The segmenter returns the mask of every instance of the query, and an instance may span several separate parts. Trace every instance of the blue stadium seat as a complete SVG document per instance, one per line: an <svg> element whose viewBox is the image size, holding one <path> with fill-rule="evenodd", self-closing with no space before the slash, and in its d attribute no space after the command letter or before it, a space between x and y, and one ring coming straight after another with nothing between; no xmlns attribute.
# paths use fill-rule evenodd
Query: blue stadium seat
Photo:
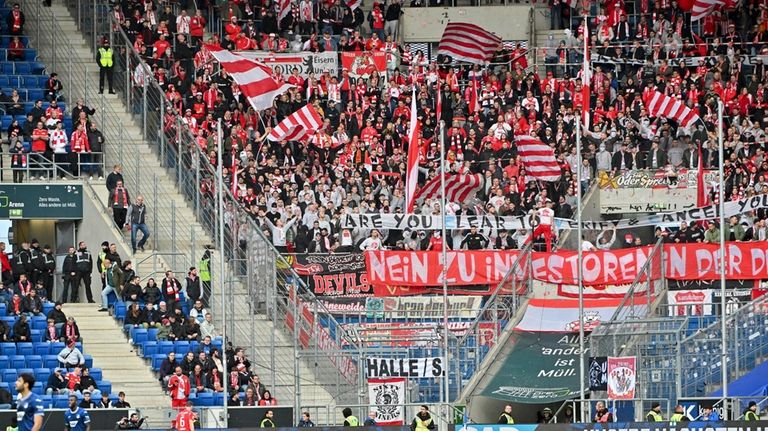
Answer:
<svg viewBox="0 0 768 431"><path fill-rule="evenodd" d="M0 87L10 87L10 81L8 76L0 76Z"/></svg>
<svg viewBox="0 0 768 431"><path fill-rule="evenodd" d="M85 366L88 368L92 368L93 366L93 357L90 355L84 355L85 361Z"/></svg>
<svg viewBox="0 0 768 431"><path fill-rule="evenodd" d="M157 341L157 338L158 328L149 328L147 331L149 341Z"/></svg>
<svg viewBox="0 0 768 431"><path fill-rule="evenodd" d="M10 125L12 121L12 116L4 115L2 117L2 129L3 131L7 131L7 129ZM5 303L0 303L0 315L6 315L7 313L7 308ZM6 126L6 122L7 120L7 124Z"/></svg>
<svg viewBox="0 0 768 431"><path fill-rule="evenodd" d="M34 353L37 355L45 356L49 354L50 352L50 343L46 342L36 342L32 344L34 348Z"/></svg>
<svg viewBox="0 0 768 431"><path fill-rule="evenodd" d="M197 353L200 343L197 341L192 340L194 341L189 341L189 351L193 351L193 352Z"/></svg>
<svg viewBox="0 0 768 431"><path fill-rule="evenodd" d="M174 350L177 354L178 355L186 355L187 352L190 351L189 342L187 341L177 341L173 344L175 344Z"/></svg>
<svg viewBox="0 0 768 431"><path fill-rule="evenodd" d="M174 342L170 341L160 341L158 342L159 348L159 353L165 355L163 356L167 356L170 352L174 351L175 345L174 347Z"/></svg>
<svg viewBox="0 0 768 431"><path fill-rule="evenodd" d="M122 321L124 321L126 314L126 306L124 302L120 301L119 301L114 304L114 316L117 320Z"/></svg>
<svg viewBox="0 0 768 431"><path fill-rule="evenodd" d="M46 368L51 369L56 368L60 366L58 359L56 355L46 355L44 356L43 357L43 366Z"/></svg>
<svg viewBox="0 0 768 431"><path fill-rule="evenodd" d="M142 356L145 358L150 358L159 353L159 347L157 341L146 341L141 348Z"/></svg>
<svg viewBox="0 0 768 431"><path fill-rule="evenodd" d="M32 392L38 395L42 395L45 394L45 386L43 382L36 381L32 389Z"/></svg>
<svg viewBox="0 0 768 431"><path fill-rule="evenodd" d="M89 370L91 377L98 382L99 381L101 381L103 376L102 369L98 368L93 368Z"/></svg>
<svg viewBox="0 0 768 431"><path fill-rule="evenodd" d="M45 90L41 89L27 89L26 91L28 96L28 100L37 100L44 99L44 96Z"/></svg>
<svg viewBox="0 0 768 431"><path fill-rule="evenodd" d="M8 356L6 356L2 355L4 356L0 356L0 370L10 368L10 360Z"/></svg>
<svg viewBox="0 0 768 431"><path fill-rule="evenodd" d="M0 382L0 389L2 389L6 390L10 392L10 387L14 385L9 384L11 383L5 382Z"/></svg>
<svg viewBox="0 0 768 431"><path fill-rule="evenodd" d="M37 50L31 49L26 49L24 52L24 61L33 62L37 60Z"/></svg>
<svg viewBox="0 0 768 431"><path fill-rule="evenodd" d="M48 408L49 409L53 407L53 396L51 395L47 395L43 394L40 398L43 403L44 408Z"/></svg>
<svg viewBox="0 0 768 431"><path fill-rule="evenodd" d="M18 374L25 374L23 373L34 375L34 370L30 368L26 367L25 368L17 369Z"/></svg>
<svg viewBox="0 0 768 431"><path fill-rule="evenodd" d="M14 356L10 356L10 367L15 369L24 368L26 363L25 358L25 356L21 355L12 355Z"/></svg>
<svg viewBox="0 0 768 431"><path fill-rule="evenodd" d="M62 409L67 408L68 406L68 395L54 395L53 398L53 408Z"/></svg>
<svg viewBox="0 0 768 431"><path fill-rule="evenodd" d="M31 341L36 342L44 341L43 340L43 331L41 330L35 329L31 329L30 333L30 337Z"/></svg>
<svg viewBox="0 0 768 431"><path fill-rule="evenodd" d="M31 329L41 330L45 330L47 327L47 320L46 316L33 316L30 325Z"/></svg>
<svg viewBox="0 0 768 431"><path fill-rule="evenodd" d="M30 368L42 368L43 366L43 361L42 356L38 355L29 355L27 356L26 357L26 366Z"/></svg>
<svg viewBox="0 0 768 431"><path fill-rule="evenodd" d="M148 340L147 329L141 328L131 328L131 336L134 345L140 345Z"/></svg>
<svg viewBox="0 0 768 431"><path fill-rule="evenodd" d="M55 304L51 302L44 302L43 305L43 314L48 315L50 311L54 309L55 308Z"/></svg>
<svg viewBox="0 0 768 431"><path fill-rule="evenodd" d="M36 381L43 382L47 383L48 377L50 376L51 372L52 371L47 368L35 368L34 370L34 374Z"/></svg>
<svg viewBox="0 0 768 431"><path fill-rule="evenodd" d="M111 394L112 390L112 385L110 381L97 381L97 385L99 389L102 393L107 392L105 393Z"/></svg>
<svg viewBox="0 0 768 431"><path fill-rule="evenodd" d="M158 371L163 361L166 357L166 355L162 354L156 354L151 357L151 369L154 371Z"/></svg>
<svg viewBox="0 0 768 431"><path fill-rule="evenodd" d="M12 343L0 343L0 355L8 356L12 356L17 354L16 344Z"/></svg>
<svg viewBox="0 0 768 431"><path fill-rule="evenodd" d="M210 407L214 405L213 402L213 393L207 392L202 392L195 394L197 395L195 403L196 406L206 407Z"/></svg>
<svg viewBox="0 0 768 431"><path fill-rule="evenodd" d="M216 406L222 406L224 403L224 393L214 393L213 396L213 405Z"/></svg>
<svg viewBox="0 0 768 431"><path fill-rule="evenodd" d="M15 71L14 70L14 64L12 63L6 62L1 64L0 65L0 69L4 75L14 75Z"/></svg>
<svg viewBox="0 0 768 431"><path fill-rule="evenodd" d="M16 369L10 368L2 371L2 381L7 383L12 384L15 382L18 377L18 374Z"/></svg>

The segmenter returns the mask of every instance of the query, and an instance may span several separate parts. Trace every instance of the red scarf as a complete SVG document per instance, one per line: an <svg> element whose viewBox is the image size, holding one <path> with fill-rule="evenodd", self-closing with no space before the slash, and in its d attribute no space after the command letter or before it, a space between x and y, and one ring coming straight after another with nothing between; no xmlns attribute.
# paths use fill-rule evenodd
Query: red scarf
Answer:
<svg viewBox="0 0 768 431"><path fill-rule="evenodd" d="M179 293L176 287L176 284L167 279L164 279L165 291L166 295L174 295L174 299L177 301L180 299L178 293Z"/></svg>
<svg viewBox="0 0 768 431"><path fill-rule="evenodd" d="M12 14L13 18L12 30L15 32L20 30L21 28L21 15L20 11L16 10L13 10Z"/></svg>
<svg viewBox="0 0 768 431"><path fill-rule="evenodd" d="M75 326L68 323L65 326L66 330L66 334L67 342L76 340L77 336L75 332Z"/></svg>
<svg viewBox="0 0 768 431"><path fill-rule="evenodd" d="M237 388L239 386L238 383L238 372L234 371L230 373L230 377L231 385L233 388Z"/></svg>
<svg viewBox="0 0 768 431"><path fill-rule="evenodd" d="M13 299L12 308L15 313L19 313L20 312L21 298L19 297Z"/></svg>
<svg viewBox="0 0 768 431"><path fill-rule="evenodd" d="M27 159L25 155L14 154L12 158L12 166L21 167L26 167L26 161Z"/></svg>
<svg viewBox="0 0 768 431"><path fill-rule="evenodd" d="M21 293L21 296L27 296L27 295L32 288L31 282L27 281L25 285L23 282L19 281L18 285Z"/></svg>
<svg viewBox="0 0 768 431"><path fill-rule="evenodd" d="M48 341L58 341L58 336L57 338L56 330L54 326L50 326L49 328L48 326L48 331L49 337Z"/></svg>
<svg viewBox="0 0 768 431"><path fill-rule="evenodd" d="M123 187L117 187L115 190L114 197L114 201L113 206L116 207L119 205L119 198L122 198L122 200L124 208L127 208L128 206L127 190Z"/></svg>

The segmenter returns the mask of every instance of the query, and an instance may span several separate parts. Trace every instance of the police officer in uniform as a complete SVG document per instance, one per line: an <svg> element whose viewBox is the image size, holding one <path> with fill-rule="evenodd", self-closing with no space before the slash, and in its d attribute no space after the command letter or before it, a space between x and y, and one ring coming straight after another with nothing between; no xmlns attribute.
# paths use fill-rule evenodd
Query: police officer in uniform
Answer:
<svg viewBox="0 0 768 431"><path fill-rule="evenodd" d="M352 412L351 408L347 407L343 409L342 413L345 419L343 425L344 426L352 427L356 427L360 425L358 418L352 414Z"/></svg>
<svg viewBox="0 0 768 431"><path fill-rule="evenodd" d="M661 414L661 407L660 403L656 402L657 403L653 403L651 410L647 413L646 418L646 422L663 422L663 417Z"/></svg>
<svg viewBox="0 0 768 431"><path fill-rule="evenodd" d="M754 401L750 401L747 410L745 410L744 415L744 420L747 421L759 421L760 419L758 414L757 413L757 403Z"/></svg>
<svg viewBox="0 0 768 431"><path fill-rule="evenodd" d="M109 94L115 94L113 88L113 51L107 38L102 42L102 47L97 50L97 63L99 67L99 94L103 94L104 88L104 80L106 75L109 88Z"/></svg>
<svg viewBox="0 0 768 431"><path fill-rule="evenodd" d="M56 265L56 261L50 245L47 244L43 246L40 262L40 278L47 293L49 298L53 298L53 281Z"/></svg>
<svg viewBox="0 0 768 431"><path fill-rule="evenodd" d="M91 274L93 267L93 261L92 256L85 242L81 241L79 244L79 248L76 254L76 261L79 280L82 280L85 287L85 290L88 303L96 303L93 299L91 288ZM72 293L72 302L78 302L79 286L79 282L75 287L75 289Z"/></svg>
<svg viewBox="0 0 768 431"><path fill-rule="evenodd" d="M504 408L503 412L501 414L497 423L500 424L514 424L514 421L512 415L511 417L512 410L512 406L507 404Z"/></svg>
<svg viewBox="0 0 768 431"><path fill-rule="evenodd" d="M435 425L433 420L426 405L422 405L419 412L413 420L410 427L411 431L426 431L435 429Z"/></svg>
<svg viewBox="0 0 768 431"><path fill-rule="evenodd" d="M80 279L77 264L77 257L74 246L69 246L68 252L63 261L62 267L63 281L63 289L60 301L62 303L67 303L67 293L71 288L71 302L76 302L77 292L79 288Z"/></svg>
<svg viewBox="0 0 768 431"><path fill-rule="evenodd" d="M260 428L275 428L276 426L274 422L273 421L274 414L272 410L267 410L263 418L260 423Z"/></svg>
<svg viewBox="0 0 768 431"><path fill-rule="evenodd" d="M42 265L42 251L40 247L39 241L36 239L32 239L31 246L29 250L30 256L30 261L32 268L30 273L28 273L28 277L33 284L37 284L37 281L40 279L42 271L41 269Z"/></svg>
<svg viewBox="0 0 768 431"><path fill-rule="evenodd" d="M29 244L25 242L21 244L20 250L16 251L13 259L11 263L12 270L14 281L14 283L18 283L19 279L22 274L26 274L29 278L33 271L31 260L31 256L29 248Z"/></svg>

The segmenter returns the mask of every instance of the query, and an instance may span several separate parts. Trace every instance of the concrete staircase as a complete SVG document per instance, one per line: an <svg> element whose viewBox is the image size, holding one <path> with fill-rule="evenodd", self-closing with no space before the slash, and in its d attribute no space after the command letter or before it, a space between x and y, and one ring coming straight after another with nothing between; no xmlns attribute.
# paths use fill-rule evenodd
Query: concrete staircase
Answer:
<svg viewBox="0 0 768 431"><path fill-rule="evenodd" d="M137 252L131 258L135 262L148 258L157 259L158 265L142 264L138 274L143 277L154 271L161 272L165 269L172 269L181 277L180 270L197 264L205 244L214 244L214 240L196 220L194 207L177 188L175 172L163 169L156 145L143 139L140 125L129 112L133 107L127 107L122 99L115 95L98 95L98 72L90 44L79 32L70 11L58 2L50 8L43 8L40 14L53 13L72 50L68 55L67 72L58 71L64 85L71 87L73 100L83 96L88 105L98 110L94 118L106 139L106 174L114 163L122 163L126 186L135 197L138 192L143 195L148 209L150 230L154 238L147 243L147 252ZM247 353L256 364L263 381L268 384L272 381L270 374L275 373L275 384L279 389L272 394L282 401L293 403L294 398L293 381L295 375L293 341L280 326L274 332L274 348L272 344L273 323L263 315L251 315L246 287L238 282L233 284L227 300L232 301L233 316L228 316L236 334L227 334L235 345L254 346ZM302 404L333 405L332 397L317 381L314 362L324 362L317 358L311 365L301 362L300 368ZM218 328L222 327L221 304L216 293L220 286L214 285L214 296L211 306ZM34 34L35 26L41 24L41 34L50 32L47 19L28 21L29 34ZM43 37L32 42L42 53L51 52L50 39ZM119 361L101 365L108 376L121 372ZM135 357L123 336L116 336L113 341L122 344L125 356ZM219 274L217 258L221 254L216 252L212 264L215 274ZM22 0L22 6L33 10L32 0ZM123 233L124 245L130 250L129 235ZM157 226L152 224L153 212L157 213ZM180 256L161 255L168 252L180 253ZM90 327L85 327L84 337L88 337ZM62 64L61 55L57 51L58 64ZM101 186L97 186L97 194L101 197ZM107 327L116 327L113 320ZM272 370L272 351L275 358ZM61 40L55 47L63 47Z"/></svg>
<svg viewBox="0 0 768 431"><path fill-rule="evenodd" d="M104 379L112 382L112 388L113 394L123 390L126 394L126 399L134 408L147 409L162 407L170 408L170 398L164 394L158 380L148 366L133 350L132 346L127 343L121 327L108 313L97 313L97 304L74 304L68 303L63 306L63 310L67 316L74 317L83 336L85 353L93 356L94 366L103 369Z"/></svg>

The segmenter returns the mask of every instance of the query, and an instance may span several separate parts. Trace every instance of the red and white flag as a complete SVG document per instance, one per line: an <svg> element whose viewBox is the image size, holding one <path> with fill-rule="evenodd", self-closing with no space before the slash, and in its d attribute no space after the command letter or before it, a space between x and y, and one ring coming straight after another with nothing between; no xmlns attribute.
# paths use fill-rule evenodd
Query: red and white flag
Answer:
<svg viewBox="0 0 768 431"><path fill-rule="evenodd" d="M314 132L322 126L323 121L312 105L308 104L285 118L270 132L267 138L272 141L300 141L306 138L312 132Z"/></svg>
<svg viewBox="0 0 768 431"><path fill-rule="evenodd" d="M294 86L289 84L280 84L272 78L272 69L265 65L238 55L215 45L206 45L211 54L220 64L223 69L232 77L255 110L259 111L273 107L273 99Z"/></svg>
<svg viewBox="0 0 768 431"><path fill-rule="evenodd" d="M473 76L471 84L469 98L468 103L470 111L473 114L477 113L481 108L479 101L477 83L476 77Z"/></svg>
<svg viewBox="0 0 768 431"><path fill-rule="evenodd" d="M582 69L582 95L583 99L582 114L584 128L589 128L590 121L591 99L591 84L592 76L590 64L589 39L589 31L588 24L585 22L584 31L583 64Z"/></svg>
<svg viewBox="0 0 768 431"><path fill-rule="evenodd" d="M653 91L646 94L644 100L647 109L650 116L661 116L676 121L682 128L688 128L701 118L681 101L663 94L658 91Z"/></svg>
<svg viewBox="0 0 768 431"><path fill-rule="evenodd" d="M515 137L518 154L525 169L527 174L526 181L534 180L549 181L556 181L560 179L561 175L561 169L555 157L554 150L549 146L538 139L530 136L522 135Z"/></svg>
<svg viewBox="0 0 768 431"><path fill-rule="evenodd" d="M478 64L482 64L486 63L492 59L496 51L500 46L502 41L499 37L474 24L449 22L445 29L439 44L437 53L450 56L455 60Z"/></svg>
<svg viewBox="0 0 768 431"><path fill-rule="evenodd" d="M442 108L441 85L439 79L438 80L436 87L436 123L439 128L440 126Z"/></svg>
<svg viewBox="0 0 768 431"><path fill-rule="evenodd" d="M346 3L349 8L353 11L362 5L362 0L347 0Z"/></svg>
<svg viewBox="0 0 768 431"><path fill-rule="evenodd" d="M713 12L715 8L719 6L723 7L727 6L733 2L726 0L694 0L691 10L691 22L696 21L705 17Z"/></svg>
<svg viewBox="0 0 768 431"><path fill-rule="evenodd" d="M279 0L279 8L278 25L291 11L291 0Z"/></svg>
<svg viewBox="0 0 768 431"><path fill-rule="evenodd" d="M418 181L419 155L419 143L421 136L421 126L418 120L415 89L414 85L411 103L410 121L407 164L406 179L406 213L412 213L415 201L416 188Z"/></svg>
<svg viewBox="0 0 768 431"><path fill-rule="evenodd" d="M483 176L479 174L473 174L469 175L461 174L446 175L445 182L445 196L446 202L464 202L483 186ZM418 201L439 196L441 191L441 176L439 175L428 181L416 194L415 200Z"/></svg>

